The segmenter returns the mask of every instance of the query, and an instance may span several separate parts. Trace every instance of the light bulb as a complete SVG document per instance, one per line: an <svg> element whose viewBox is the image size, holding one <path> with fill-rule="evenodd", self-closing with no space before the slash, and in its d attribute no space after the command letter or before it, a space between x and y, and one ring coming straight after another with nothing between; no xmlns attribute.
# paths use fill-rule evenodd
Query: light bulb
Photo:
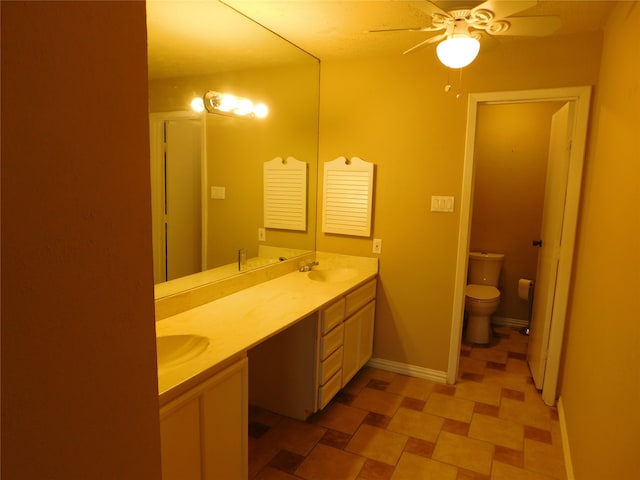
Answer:
<svg viewBox="0 0 640 480"><path fill-rule="evenodd" d="M254 107L253 108L253 104L250 100L246 99L238 99L236 103L235 109L234 112L235 113L239 115L246 115L252 112Z"/></svg>
<svg viewBox="0 0 640 480"><path fill-rule="evenodd" d="M225 112L229 112L235 109L237 104L237 99L233 95L226 94L219 96L219 104L215 107L219 110Z"/></svg>
<svg viewBox="0 0 640 480"><path fill-rule="evenodd" d="M260 103L256 104L253 111L255 116L258 118L265 118L268 114L269 110L267 106L263 103Z"/></svg>
<svg viewBox="0 0 640 480"><path fill-rule="evenodd" d="M203 112L205 108L203 99L199 97L195 97L191 102L191 107L194 111L199 113Z"/></svg>

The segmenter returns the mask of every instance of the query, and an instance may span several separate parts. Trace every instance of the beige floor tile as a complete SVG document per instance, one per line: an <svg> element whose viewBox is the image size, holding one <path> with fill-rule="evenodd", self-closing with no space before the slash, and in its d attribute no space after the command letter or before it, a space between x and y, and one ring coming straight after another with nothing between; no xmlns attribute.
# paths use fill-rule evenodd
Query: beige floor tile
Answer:
<svg viewBox="0 0 640 480"><path fill-rule="evenodd" d="M400 457L408 438L407 436L368 425L363 424L358 430L349 443L346 448L347 451L353 453L391 465L395 465Z"/></svg>
<svg viewBox="0 0 640 480"><path fill-rule="evenodd" d="M444 480L456 480L457 474L457 468L426 458L408 453L403 453L391 478L393 480L427 480L431 479Z"/></svg>
<svg viewBox="0 0 640 480"><path fill-rule="evenodd" d="M514 466L518 468L524 468L524 452L521 450L516 450L496 445L493 460L495 465L496 462L500 462Z"/></svg>
<svg viewBox="0 0 640 480"><path fill-rule="evenodd" d="M356 455L340 450L320 444L318 444L297 469L295 473L297 476L309 480L317 480L336 479L351 480L357 478L358 474L363 466L365 459Z"/></svg>
<svg viewBox="0 0 640 480"><path fill-rule="evenodd" d="M512 373L526 377L528 377L531 375L528 363L524 360L509 358L507 361L506 372Z"/></svg>
<svg viewBox="0 0 640 480"><path fill-rule="evenodd" d="M402 402L403 397L396 394L369 388L365 388L356 397L351 404L354 407L388 416L392 416L397 410Z"/></svg>
<svg viewBox="0 0 640 480"><path fill-rule="evenodd" d="M566 479L566 472L562 449L559 447L536 441L525 439L524 444L524 456L525 468L551 477L557 479Z"/></svg>
<svg viewBox="0 0 640 480"><path fill-rule="evenodd" d="M460 381L456 386L456 390L455 397L483 403L496 406L500 406L501 390L501 386L494 384L469 381Z"/></svg>
<svg viewBox="0 0 640 480"><path fill-rule="evenodd" d="M428 397L434 389L436 383L427 379L417 378L401 375L397 375L391 382L386 389L387 392L421 400L427 400Z"/></svg>
<svg viewBox="0 0 640 480"><path fill-rule="evenodd" d="M361 371L356 374L342 390L342 391L347 393L356 395L360 393L364 389L371 379L372 378L368 376L363 372L365 371Z"/></svg>
<svg viewBox="0 0 640 480"><path fill-rule="evenodd" d="M516 450L522 450L524 439L524 429L523 425L511 421L484 415L474 414L471 423L468 435L471 438L482 440Z"/></svg>
<svg viewBox="0 0 640 480"><path fill-rule="evenodd" d="M551 477L535 472L523 469L499 462L494 462L492 470L491 480L555 480Z"/></svg>
<svg viewBox="0 0 640 480"><path fill-rule="evenodd" d="M459 372L468 372L472 373L483 374L485 370L486 366L486 361L484 360L467 357L460 357L459 368Z"/></svg>
<svg viewBox="0 0 640 480"><path fill-rule="evenodd" d="M423 412L468 423L471 421L474 407L474 402L469 400L441 394L435 393L430 395Z"/></svg>
<svg viewBox="0 0 640 480"><path fill-rule="evenodd" d="M278 414L269 411L259 407L253 406L249 406L248 418L251 421L257 422L270 427L275 425L283 419L284 417Z"/></svg>
<svg viewBox="0 0 640 480"><path fill-rule="evenodd" d="M260 440L300 455L308 455L311 450L315 446L327 430L322 427L285 418L284 419L263 435Z"/></svg>
<svg viewBox="0 0 640 480"><path fill-rule="evenodd" d="M358 480L390 480L395 468L395 466L390 465L367 458L359 474Z"/></svg>
<svg viewBox="0 0 640 480"><path fill-rule="evenodd" d="M520 353L527 353L528 345L526 341L523 342L523 340L514 335L513 335L508 339L501 339L499 343L495 347L495 349L509 352Z"/></svg>
<svg viewBox="0 0 640 480"><path fill-rule="evenodd" d="M486 442L457 435L446 432L442 432L439 437L434 450L432 458L439 461L449 464L454 465L486 475L490 474L492 461L494 450L494 446Z"/></svg>
<svg viewBox="0 0 640 480"><path fill-rule="evenodd" d="M552 421L551 431L552 439L552 443L555 447L562 448L562 435L559 423L557 422Z"/></svg>
<svg viewBox="0 0 640 480"><path fill-rule="evenodd" d="M371 367L364 367L361 372L365 376L369 378L384 381L391 382L398 374L392 372Z"/></svg>
<svg viewBox="0 0 640 480"><path fill-rule="evenodd" d="M326 408L313 417L313 423L317 425L349 434L353 434L357 429L367 415L367 411L339 403L332 402Z"/></svg>
<svg viewBox="0 0 640 480"><path fill-rule="evenodd" d="M444 422L443 418L426 413L400 407L391 420L387 428L391 431L431 442L435 442Z"/></svg>
<svg viewBox="0 0 640 480"><path fill-rule="evenodd" d="M490 348L473 348L470 354L470 358L478 360L491 361L506 364L508 354L506 351L502 351Z"/></svg>
<svg viewBox="0 0 640 480"><path fill-rule="evenodd" d="M255 478L257 480L295 480L300 477L294 476L280 470L268 466L260 472Z"/></svg>
<svg viewBox="0 0 640 480"><path fill-rule="evenodd" d="M507 388L522 389L527 388L530 384L527 376L507 371L508 370L486 369L483 382L497 384Z"/></svg>
<svg viewBox="0 0 640 480"><path fill-rule="evenodd" d="M499 417L506 420L510 420L524 425L528 425L545 430L551 430L551 419L549 409L546 405L524 401L515 400L507 398L502 398L499 413Z"/></svg>
<svg viewBox="0 0 640 480"><path fill-rule="evenodd" d="M272 442L263 440L265 438L256 439L249 436L248 443L249 456L248 463L249 478L253 478L259 472L273 459L280 449L277 445Z"/></svg>

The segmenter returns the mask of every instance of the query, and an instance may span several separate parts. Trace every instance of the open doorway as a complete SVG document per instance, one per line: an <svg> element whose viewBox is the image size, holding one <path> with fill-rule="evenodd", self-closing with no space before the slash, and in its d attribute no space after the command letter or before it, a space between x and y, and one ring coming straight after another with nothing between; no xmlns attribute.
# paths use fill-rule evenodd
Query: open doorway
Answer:
<svg viewBox="0 0 640 480"><path fill-rule="evenodd" d="M202 120L200 116L187 112L151 113L150 123L151 179L154 268L154 284L196 273L203 269L204 233L203 227L205 208L203 198L204 178Z"/></svg>
<svg viewBox="0 0 640 480"><path fill-rule="evenodd" d="M571 127L569 135L572 147L569 154L566 187L566 195L564 199L564 214L561 219L560 232L564 242L559 250L552 306L553 316L548 333L548 348L545 355L543 397L546 403L551 404L555 403L558 372L559 368L572 261L583 165L590 96L590 87L571 87L558 89L471 94L469 98L465 155L461 201L460 219L451 339L449 356L448 383L455 383L457 378L465 299L464 288L466 284L468 257L470 242L476 148L476 136L478 129L478 109L484 105L492 105L543 102L555 102L568 103L571 107Z"/></svg>

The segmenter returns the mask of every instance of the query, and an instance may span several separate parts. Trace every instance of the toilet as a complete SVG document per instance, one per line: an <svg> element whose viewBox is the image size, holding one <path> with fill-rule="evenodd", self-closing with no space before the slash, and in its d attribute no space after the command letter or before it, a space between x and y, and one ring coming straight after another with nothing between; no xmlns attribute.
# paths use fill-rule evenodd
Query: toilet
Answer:
<svg viewBox="0 0 640 480"><path fill-rule="evenodd" d="M498 253L469 252L468 283L465 288L465 311L468 316L465 337L466 341L477 344L489 344L491 339L491 331L490 322L491 316L497 309L500 302L500 292L497 287L504 256Z"/></svg>

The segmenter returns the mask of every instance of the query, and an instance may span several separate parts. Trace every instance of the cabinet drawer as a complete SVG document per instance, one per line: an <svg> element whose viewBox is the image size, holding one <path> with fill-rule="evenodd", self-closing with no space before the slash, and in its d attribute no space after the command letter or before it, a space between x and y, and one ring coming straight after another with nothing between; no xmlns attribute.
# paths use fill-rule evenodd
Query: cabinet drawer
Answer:
<svg viewBox="0 0 640 480"><path fill-rule="evenodd" d="M344 328L342 323L330 332L322 337L320 341L320 359L324 360L332 353L342 346L343 342L343 332Z"/></svg>
<svg viewBox="0 0 640 480"><path fill-rule="evenodd" d="M320 363L319 374L319 381L320 385L324 385L342 366L343 354L343 348L341 347L332 354L325 360Z"/></svg>
<svg viewBox="0 0 640 480"><path fill-rule="evenodd" d="M346 296L345 317L349 316L365 305L371 300L375 298L376 292L376 279L374 279L363 285Z"/></svg>
<svg viewBox="0 0 640 480"><path fill-rule="evenodd" d="M338 392L341 386L342 373L340 369L338 372L331 377L325 385L321 386L318 390L318 405L319 409L323 409Z"/></svg>
<svg viewBox="0 0 640 480"><path fill-rule="evenodd" d="M345 319L345 299L341 298L340 300L325 309L321 313L321 333L326 334L341 322Z"/></svg>

